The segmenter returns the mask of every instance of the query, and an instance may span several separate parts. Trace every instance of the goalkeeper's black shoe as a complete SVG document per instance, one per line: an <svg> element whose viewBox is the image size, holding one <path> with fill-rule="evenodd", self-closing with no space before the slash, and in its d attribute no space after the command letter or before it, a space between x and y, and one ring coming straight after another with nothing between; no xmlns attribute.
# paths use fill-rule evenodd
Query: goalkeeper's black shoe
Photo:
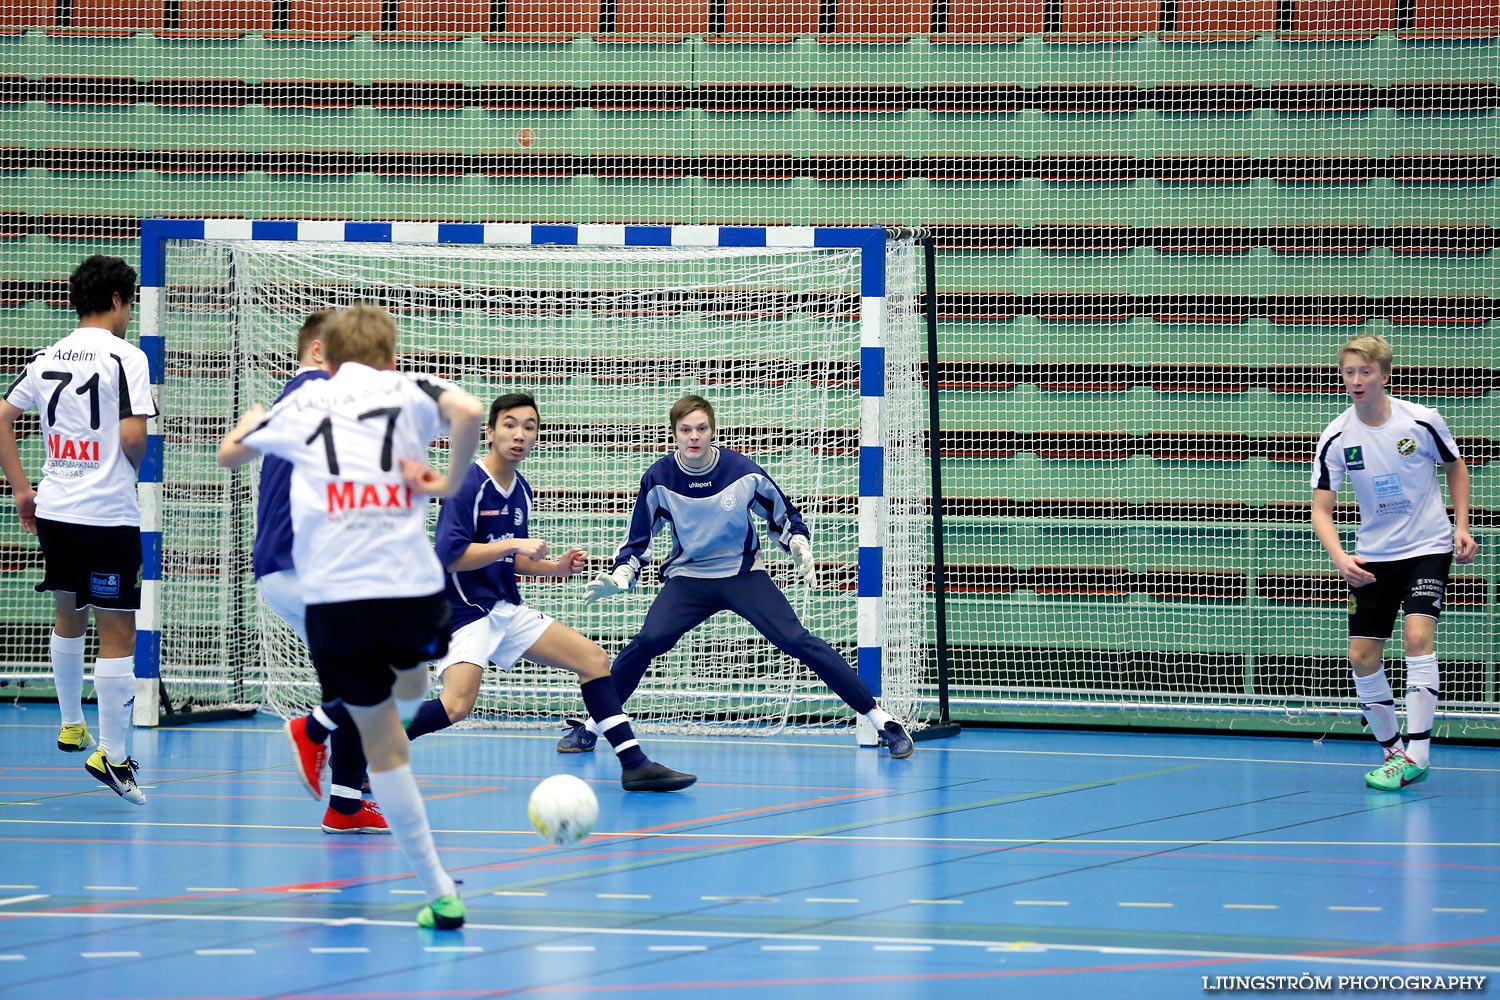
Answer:
<svg viewBox="0 0 1500 1000"><path fill-rule="evenodd" d="M889 750L890 757L896 759L903 759L911 756L915 749L913 740L903 725L895 720L885 722L883 734Z"/></svg>
<svg viewBox="0 0 1500 1000"><path fill-rule="evenodd" d="M666 792L684 789L695 783L697 779L695 775L675 771L659 763L653 762L644 767L622 770L621 782L625 791Z"/></svg>

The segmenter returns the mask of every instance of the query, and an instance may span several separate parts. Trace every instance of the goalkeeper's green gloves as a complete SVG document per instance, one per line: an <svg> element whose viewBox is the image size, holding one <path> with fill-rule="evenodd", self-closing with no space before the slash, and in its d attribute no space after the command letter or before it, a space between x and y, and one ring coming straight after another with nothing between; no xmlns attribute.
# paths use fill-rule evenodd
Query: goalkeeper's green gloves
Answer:
<svg viewBox="0 0 1500 1000"><path fill-rule="evenodd" d="M810 587L817 587L817 572L809 537L801 535L793 535L790 541L789 547L793 562L794 572Z"/></svg>
<svg viewBox="0 0 1500 1000"><path fill-rule="evenodd" d="M607 573L602 573L595 577L586 587L583 600L585 604L592 604L603 598L629 591L635 582L635 577L629 566L622 565Z"/></svg>

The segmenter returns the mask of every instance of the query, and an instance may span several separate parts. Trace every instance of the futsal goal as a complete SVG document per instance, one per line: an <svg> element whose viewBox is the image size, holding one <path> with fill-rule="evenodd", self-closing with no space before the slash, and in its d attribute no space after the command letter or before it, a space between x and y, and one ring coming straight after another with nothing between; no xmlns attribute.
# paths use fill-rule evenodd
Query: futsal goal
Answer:
<svg viewBox="0 0 1500 1000"><path fill-rule="evenodd" d="M591 607L582 604L585 581L609 564L624 532L643 471L670 448L667 409L684 393L704 394L717 408L720 444L742 451L766 468L798 504L813 533L819 586L791 585L790 561L772 544L762 550L805 624L845 654L890 711L919 725L934 713L929 666L934 645L922 313L924 271L917 233L873 228L456 224L155 219L142 222L141 341L158 379L162 413L142 475L147 564L137 722L152 724L158 673L171 697L201 705L256 704L284 716L306 711L319 697L315 676L298 639L257 599L250 566L258 468L226 473L213 462L216 442L250 404L270 404L296 369L295 333L308 313L361 301L385 307L398 319L398 365L451 379L486 403L504 391L530 391L540 401L540 444L522 471L537 491L531 531L558 551L578 545L591 553L588 571L570 581L522 580L526 600L616 652L637 630L656 589L653 570L632 593ZM785 727L848 726L852 714L812 675L731 615L719 615L658 660L629 707L646 728L776 731ZM507 673L488 673L475 715L480 724L533 724L583 712L574 675L524 663Z"/></svg>

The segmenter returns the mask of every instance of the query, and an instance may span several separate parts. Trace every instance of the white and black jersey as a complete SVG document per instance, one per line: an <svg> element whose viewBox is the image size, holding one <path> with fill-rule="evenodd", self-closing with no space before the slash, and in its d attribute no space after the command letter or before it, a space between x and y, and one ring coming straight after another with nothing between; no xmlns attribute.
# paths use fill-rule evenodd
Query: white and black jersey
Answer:
<svg viewBox="0 0 1500 1000"><path fill-rule="evenodd" d="M1355 551L1364 559L1383 562L1453 551L1453 533L1435 466L1459 460L1459 449L1443 418L1435 409L1390 396L1391 416L1378 428L1362 423L1352 405L1326 427L1318 442L1311 476L1313 489L1337 492L1346 481L1352 485L1361 512Z"/></svg>
<svg viewBox="0 0 1500 1000"><path fill-rule="evenodd" d="M276 404L262 423L240 438L244 445L288 460L293 466L290 495L294 538L293 557L308 605L386 598L417 597L442 592L445 574L426 535L427 498L413 495L402 479L401 460L427 461L429 443L448 430L437 405L442 393L456 388L447 381L430 376L376 370L358 363L344 363L330 379L309 383Z"/></svg>
<svg viewBox="0 0 1500 1000"><path fill-rule="evenodd" d="M146 356L139 348L101 328L81 327L54 345L36 353L5 394L6 401L23 411L37 407L46 456L37 490L37 517L60 522L101 526L140 526L135 470L119 445L121 418L156 415Z"/></svg>

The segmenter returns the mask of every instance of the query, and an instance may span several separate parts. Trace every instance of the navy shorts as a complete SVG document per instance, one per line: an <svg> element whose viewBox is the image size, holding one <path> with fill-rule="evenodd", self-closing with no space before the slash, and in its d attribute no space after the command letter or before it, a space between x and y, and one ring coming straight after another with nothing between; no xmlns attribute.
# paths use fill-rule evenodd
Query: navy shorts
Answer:
<svg viewBox="0 0 1500 1000"><path fill-rule="evenodd" d="M77 607L92 607L106 610L135 611L140 609L143 558L140 527L83 525L37 518L37 535L45 562L44 579L34 587L37 592L55 591L74 593Z"/></svg>
<svg viewBox="0 0 1500 1000"><path fill-rule="evenodd" d="M447 654L451 610L442 592L430 596L363 600L307 605L306 624L309 649L322 686L324 702L338 698L353 706L370 707L382 704L391 697L397 671L404 671Z"/></svg>
<svg viewBox="0 0 1500 1000"><path fill-rule="evenodd" d="M1385 641L1391 637L1398 612L1404 615L1421 615L1439 619L1442 610L1453 554L1449 552L1386 562L1369 562L1363 567L1376 576L1374 583L1350 589L1348 624L1350 637Z"/></svg>

